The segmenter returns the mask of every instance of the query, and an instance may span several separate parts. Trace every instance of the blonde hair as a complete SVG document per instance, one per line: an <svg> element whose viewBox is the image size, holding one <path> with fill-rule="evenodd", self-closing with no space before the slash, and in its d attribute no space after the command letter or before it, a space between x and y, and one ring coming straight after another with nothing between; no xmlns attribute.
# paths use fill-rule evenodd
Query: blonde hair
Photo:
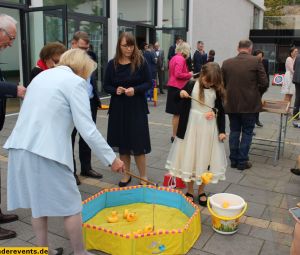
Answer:
<svg viewBox="0 0 300 255"><path fill-rule="evenodd" d="M71 49L67 51L61 56L58 66L59 65L64 65L70 67L73 71L76 74L84 79L88 79L93 71L96 69L97 65L84 50L78 49Z"/></svg>
<svg viewBox="0 0 300 255"><path fill-rule="evenodd" d="M190 45L186 42L180 42L182 43L178 44L175 50L176 53L180 53L185 57L183 58L188 58L190 55Z"/></svg>

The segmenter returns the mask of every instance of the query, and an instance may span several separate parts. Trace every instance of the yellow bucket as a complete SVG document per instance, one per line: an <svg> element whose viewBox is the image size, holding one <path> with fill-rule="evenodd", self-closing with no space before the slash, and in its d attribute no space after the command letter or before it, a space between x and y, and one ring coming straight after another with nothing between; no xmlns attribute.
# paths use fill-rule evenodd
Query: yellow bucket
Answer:
<svg viewBox="0 0 300 255"><path fill-rule="evenodd" d="M216 232L221 234L228 235L233 234L238 231L238 227L240 218L241 218L247 209L247 204L246 202L243 209L238 215L231 217L221 216L216 214L211 207L210 200L208 197L207 206L212 218L212 227Z"/></svg>

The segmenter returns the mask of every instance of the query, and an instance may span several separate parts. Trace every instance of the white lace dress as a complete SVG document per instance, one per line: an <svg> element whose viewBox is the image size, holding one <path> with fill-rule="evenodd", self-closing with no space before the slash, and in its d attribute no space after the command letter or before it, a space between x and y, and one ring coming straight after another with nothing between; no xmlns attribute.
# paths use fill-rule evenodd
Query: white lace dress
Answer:
<svg viewBox="0 0 300 255"><path fill-rule="evenodd" d="M219 141L218 136L218 127L217 129L216 119L208 120L205 117L205 113L211 111L208 107L204 106L193 100L192 100L188 123L184 139L176 137L169 153L166 164L166 169L168 169L171 175L182 178L182 180L186 182L195 181L199 186L201 183L201 175L208 170L208 166L210 166L210 172L214 173L212 183L216 183L220 180L225 180L225 173L227 166L227 161L225 152L224 143ZM215 90L211 89L204 89L205 97L205 103L210 106L214 107L216 96ZM192 92L192 98L198 98L199 92L199 85L197 81Z"/></svg>
<svg viewBox="0 0 300 255"><path fill-rule="evenodd" d="M294 71L293 68L294 63L294 59L290 57L289 56L286 60L285 66L286 70L284 77L282 86L281 91L282 94L291 94L291 95L295 94L295 86L293 82L292 83Z"/></svg>

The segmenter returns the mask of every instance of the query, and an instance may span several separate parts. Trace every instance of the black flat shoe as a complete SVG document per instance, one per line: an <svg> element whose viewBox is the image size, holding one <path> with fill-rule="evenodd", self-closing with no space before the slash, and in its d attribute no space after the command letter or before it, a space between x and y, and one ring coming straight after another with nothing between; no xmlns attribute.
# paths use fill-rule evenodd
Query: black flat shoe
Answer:
<svg viewBox="0 0 300 255"><path fill-rule="evenodd" d="M131 181L131 175L127 182L124 182L120 181L118 185L120 187L126 187Z"/></svg>
<svg viewBox="0 0 300 255"><path fill-rule="evenodd" d="M293 168L289 170L291 171L291 172L296 175L300 176L300 169L297 168Z"/></svg>
<svg viewBox="0 0 300 255"><path fill-rule="evenodd" d="M194 197L193 194L187 192L185 195L187 198L192 200L193 201L194 201Z"/></svg>
<svg viewBox="0 0 300 255"><path fill-rule="evenodd" d="M97 172L92 169L89 170L84 172L81 172L81 176L89 177L94 178L100 179L104 177L103 176L102 174Z"/></svg>
<svg viewBox="0 0 300 255"><path fill-rule="evenodd" d="M175 139L176 138L172 136L170 140L171 140L171 143L173 143Z"/></svg>
<svg viewBox="0 0 300 255"><path fill-rule="evenodd" d="M16 232L14 231L1 228L0 229L0 240L4 240L14 238L16 237Z"/></svg>
<svg viewBox="0 0 300 255"><path fill-rule="evenodd" d="M61 247L57 248L54 250L56 251L55 255L62 255L63 253L63 248Z"/></svg>
<svg viewBox="0 0 300 255"><path fill-rule="evenodd" d="M201 193L200 195L199 193L198 199L199 205L205 207L207 207L207 195L205 193ZM206 197L206 201L203 201L199 199L202 197Z"/></svg>

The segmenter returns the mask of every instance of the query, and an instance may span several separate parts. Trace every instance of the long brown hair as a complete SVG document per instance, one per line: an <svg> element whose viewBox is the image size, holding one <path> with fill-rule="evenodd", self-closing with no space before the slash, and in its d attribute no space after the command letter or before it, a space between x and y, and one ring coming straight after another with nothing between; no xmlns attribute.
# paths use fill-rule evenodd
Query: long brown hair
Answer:
<svg viewBox="0 0 300 255"><path fill-rule="evenodd" d="M121 43L122 39L125 38L126 40L126 44L129 46L134 46L134 49L131 56L131 72L133 73L137 69L140 67L144 60L143 56L137 46L136 40L132 33L124 32L123 31L119 37L116 48L116 53L114 59L114 64L116 68L119 63L120 59L122 58Z"/></svg>
<svg viewBox="0 0 300 255"><path fill-rule="evenodd" d="M204 89L205 87L201 79L205 77L206 82L210 84L212 84L211 88L215 89L216 93L225 101L225 90L223 81L222 72L220 67L217 63L213 62L206 63L208 64L203 65L201 71L199 79L199 87L200 85L199 94L199 100L203 102L205 101L204 96Z"/></svg>

